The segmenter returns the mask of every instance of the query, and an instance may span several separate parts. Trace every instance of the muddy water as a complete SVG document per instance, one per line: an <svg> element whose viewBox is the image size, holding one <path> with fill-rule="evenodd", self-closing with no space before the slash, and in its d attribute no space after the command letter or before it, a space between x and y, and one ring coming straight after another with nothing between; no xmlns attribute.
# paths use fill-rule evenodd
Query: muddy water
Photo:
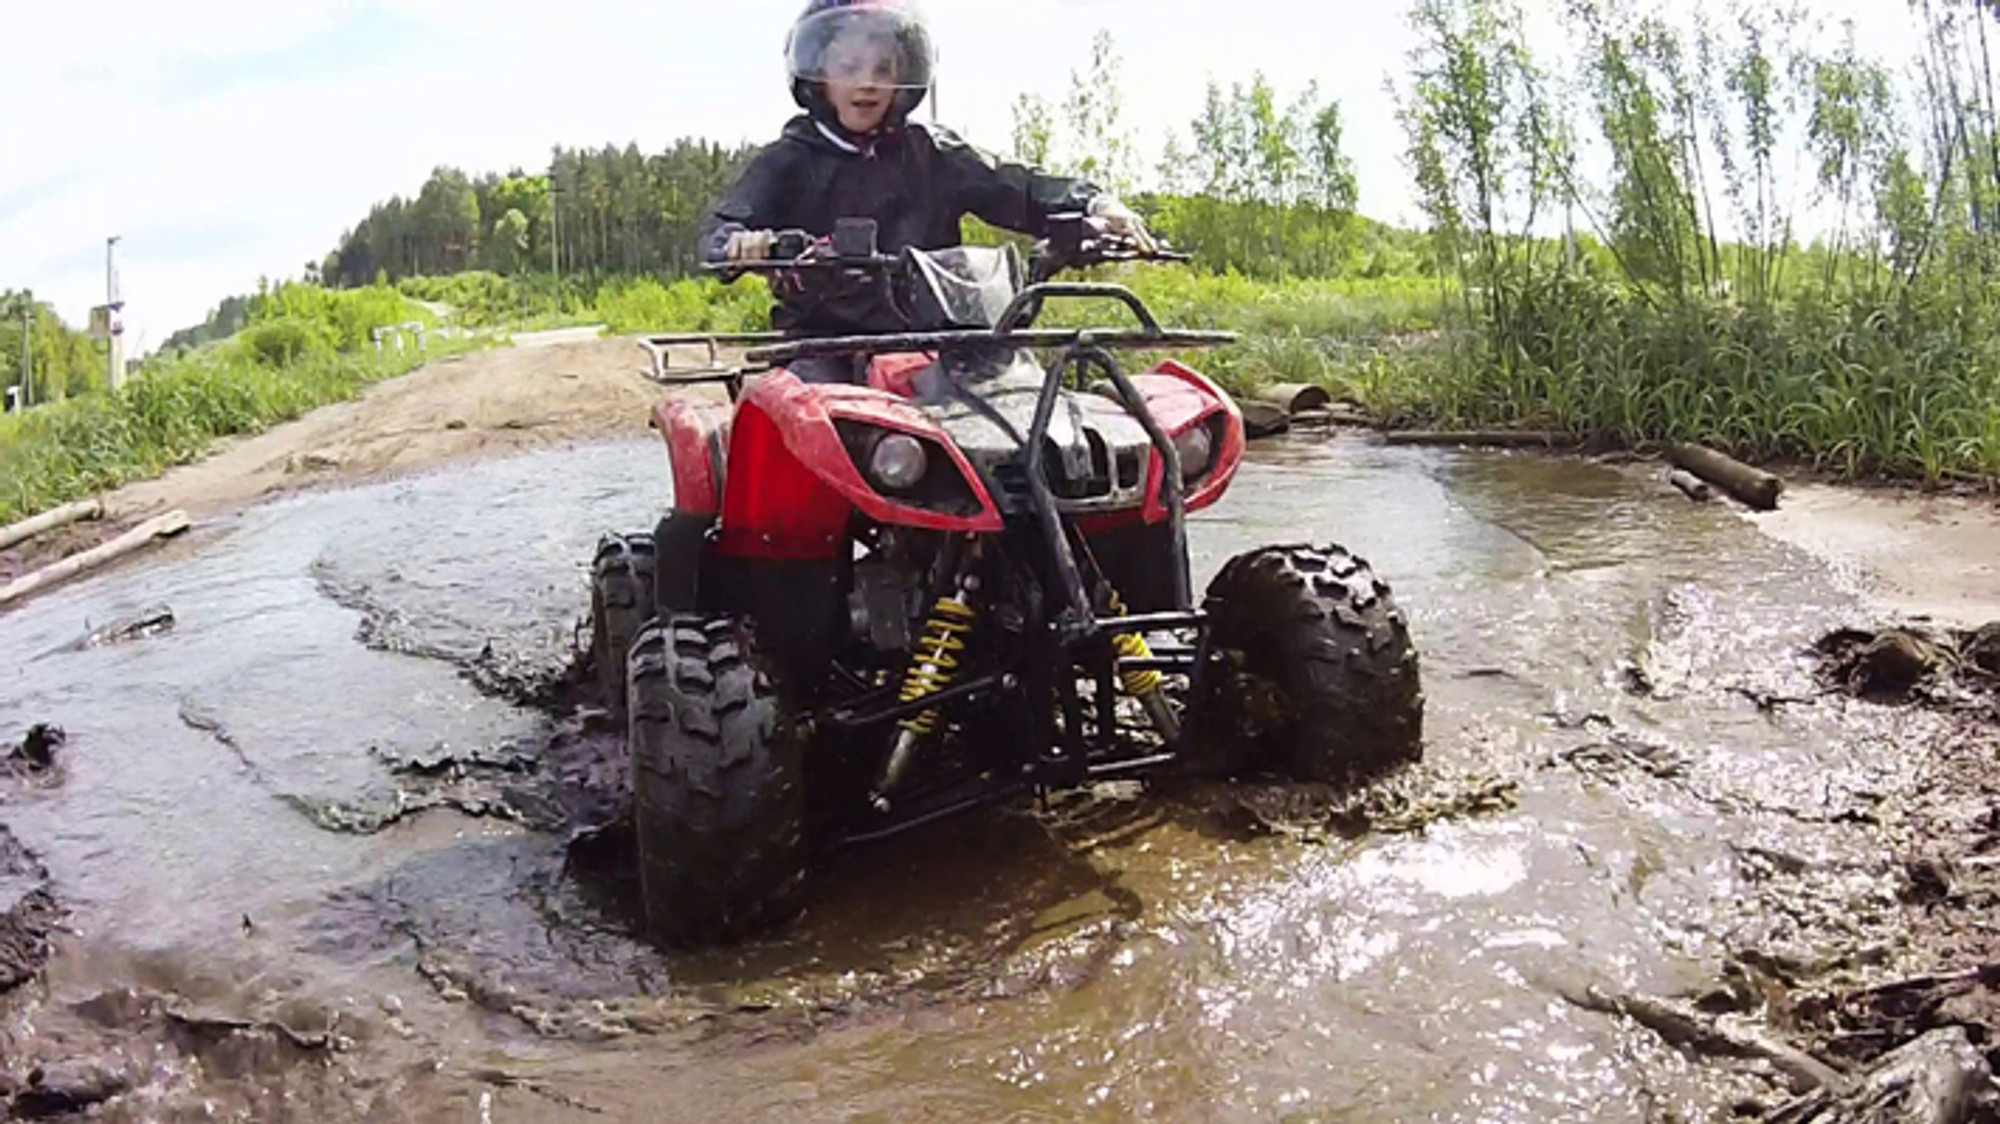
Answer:
<svg viewBox="0 0 2000 1124"><path fill-rule="evenodd" d="M95 1066L132 1091L104 1106L107 1118L435 1120L690 1119L1579 1119L1724 1118L1737 1103L1777 1095L1757 1076L1695 1063L1641 1029L1571 1003L1587 991L1699 994L1746 948L1808 964L1836 950L1884 961L1896 957L1891 853L1924 719L1815 699L1801 651L1861 610L1825 570L1719 507L1688 506L1642 475L1570 461L1379 448L1351 438L1303 438L1260 448L1231 496L1192 531L1199 575L1254 543L1337 539L1365 554L1395 586L1426 658L1431 762L1439 787L1497 777L1516 786L1510 811L1438 822L1419 834L1330 840L1246 832L1215 792L1159 800L1117 790L1066 808L1000 812L835 860L805 921L784 937L724 954L671 958L635 940L617 827L618 741L590 715L546 710L584 603L584 565L601 528L645 525L666 473L653 445L541 453L367 489L288 500L198 532L154 560L0 617L0 734L51 720L70 732L57 776L0 789L0 821L41 860L70 920L45 980L0 1003L0 1080L43 1062ZM164 601L178 627L130 644L63 651L93 626Z"/></svg>

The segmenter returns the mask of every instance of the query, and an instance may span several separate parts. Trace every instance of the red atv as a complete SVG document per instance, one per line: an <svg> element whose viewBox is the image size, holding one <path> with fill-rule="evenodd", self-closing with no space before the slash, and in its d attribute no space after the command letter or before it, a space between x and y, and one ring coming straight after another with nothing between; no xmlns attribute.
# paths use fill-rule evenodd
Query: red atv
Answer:
<svg viewBox="0 0 2000 1124"><path fill-rule="evenodd" d="M594 655L610 696L628 715L643 892L650 925L669 943L724 943L785 921L801 907L810 858L829 848L879 839L980 806L1106 779L1262 770L1310 781L1348 783L1420 757L1423 701L1404 617L1366 562L1337 547L1271 546L1229 561L1197 606L1191 592L1185 516L1222 498L1245 449L1240 412L1215 383L1176 361L1128 375L1117 354L1228 343L1229 334L1164 330L1134 292L1116 285L1050 283L1065 268L1179 255L1141 252L1080 217L1059 221L1027 277L1013 248L878 254L872 222L843 223L829 242L785 235L780 260L751 267L785 274L781 284L877 284L910 323L909 333L826 339L751 338L750 367L662 375L666 383L727 382L732 408L669 397L654 412L674 473L673 507L654 535L608 537L594 567ZM1109 298L1131 310L1136 329L1049 330L1034 327L1048 301ZM866 385L806 384L784 368L834 356L866 370ZM716 337L657 337L661 348Z"/></svg>

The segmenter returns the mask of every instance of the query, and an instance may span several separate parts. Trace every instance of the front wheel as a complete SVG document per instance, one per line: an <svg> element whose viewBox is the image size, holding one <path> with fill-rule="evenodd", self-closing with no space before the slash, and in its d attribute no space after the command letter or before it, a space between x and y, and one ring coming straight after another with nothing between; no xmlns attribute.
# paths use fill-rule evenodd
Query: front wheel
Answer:
<svg viewBox="0 0 2000 1124"><path fill-rule="evenodd" d="M629 740L633 764L636 840L648 926L671 945L722 944L746 937L789 920L802 904L806 872L804 734L773 683L755 666L754 635L738 619L679 616L645 627L631 646L628 676Z"/></svg>
<svg viewBox="0 0 2000 1124"><path fill-rule="evenodd" d="M1285 546L1260 549L1232 559L1209 587L1206 602L1211 656L1192 704L1193 735L1213 752L1212 764L1230 773L1266 769L1308 782L1349 784L1369 779L1421 758L1424 703L1417 656L1401 611L1367 562L1338 547Z"/></svg>

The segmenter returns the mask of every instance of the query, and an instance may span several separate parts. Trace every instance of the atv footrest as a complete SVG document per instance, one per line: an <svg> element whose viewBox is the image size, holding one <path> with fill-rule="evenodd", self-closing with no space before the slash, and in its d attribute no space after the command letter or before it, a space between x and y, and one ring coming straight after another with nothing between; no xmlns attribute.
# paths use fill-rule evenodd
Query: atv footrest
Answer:
<svg viewBox="0 0 2000 1124"><path fill-rule="evenodd" d="M1198 665L1198 660L1193 651L1184 654L1156 654L1149 658L1121 658L1117 662L1115 671L1119 674L1138 672L1158 672L1170 674L1191 674Z"/></svg>
<svg viewBox="0 0 2000 1124"><path fill-rule="evenodd" d="M1113 636L1137 633L1166 632L1202 627L1206 620L1206 614L1198 610L1187 612L1168 612L1099 619L1098 624L1100 631Z"/></svg>
<svg viewBox="0 0 2000 1124"><path fill-rule="evenodd" d="M826 717L831 725L847 730L862 729L914 718L928 711L995 691L1009 688L1008 675L993 675L974 680L932 695L913 703L904 703L882 709L865 709L858 707L836 709Z"/></svg>

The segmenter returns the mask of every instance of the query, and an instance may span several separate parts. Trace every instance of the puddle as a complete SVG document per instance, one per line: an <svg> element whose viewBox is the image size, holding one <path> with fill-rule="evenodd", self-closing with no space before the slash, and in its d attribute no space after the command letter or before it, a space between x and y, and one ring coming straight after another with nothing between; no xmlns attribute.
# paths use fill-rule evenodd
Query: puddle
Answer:
<svg viewBox="0 0 2000 1124"><path fill-rule="evenodd" d="M1334 540L1356 549L1394 586L1425 658L1429 766L1466 792L1411 793L1301 832L1214 814L1214 793L1100 801L1071 816L996 812L833 860L797 928L730 952L672 957L635 940L620 831L621 747L588 713L555 707L586 601L586 567L600 532L650 526L667 483L651 443L551 451L363 489L284 500L199 532L154 559L0 617L0 641L10 653L0 732L60 724L62 784L0 787L0 822L35 857L67 919L54 966L14 1000L0 1039L12 1059L106 1054L134 1092L103 1106L111 1120L200 1111L247 1119L648 1119L667 1103L689 1119L1075 1118L1613 1120L1716 1117L1769 1085L1692 1061L1636 1026L1569 1003L1583 989L1698 994L1740 948L1853 946L1892 930L1900 801L1920 783L1913 752L1942 720L1814 696L1812 642L1862 611L1824 568L1719 508L1669 502L1651 479L1577 461L1412 449L1303 437L1256 449L1230 497L1190 529L1198 579L1259 543ZM175 625L108 645L76 638L167 605Z"/></svg>

